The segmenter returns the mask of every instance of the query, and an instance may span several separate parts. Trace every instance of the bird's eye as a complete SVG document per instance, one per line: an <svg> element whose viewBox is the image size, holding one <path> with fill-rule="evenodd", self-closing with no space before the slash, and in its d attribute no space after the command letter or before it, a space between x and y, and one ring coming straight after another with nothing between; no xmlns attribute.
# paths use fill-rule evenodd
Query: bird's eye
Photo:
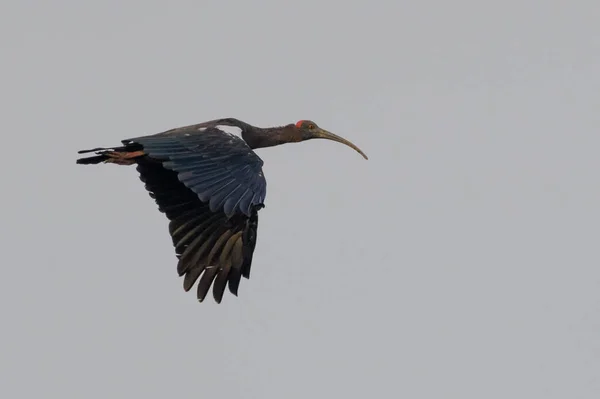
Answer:
<svg viewBox="0 0 600 399"><path fill-rule="evenodd" d="M309 130L312 130L316 127L312 124L309 124L308 127Z"/></svg>

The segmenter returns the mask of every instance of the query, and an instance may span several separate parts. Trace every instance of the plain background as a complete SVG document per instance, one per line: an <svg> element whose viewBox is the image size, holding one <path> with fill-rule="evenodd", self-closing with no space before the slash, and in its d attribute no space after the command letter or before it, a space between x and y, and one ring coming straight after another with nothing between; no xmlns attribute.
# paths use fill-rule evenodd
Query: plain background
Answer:
<svg viewBox="0 0 600 399"><path fill-rule="evenodd" d="M3 1L0 7L2 144L0 396L4 398L164 398L168 397L253 398L598 398L600 394L600 257L599 248L600 8L595 1L424 1L420 2L142 1L23 1ZM260 212L259 237L251 279L242 282L238 299L228 294L221 305L196 302L194 293L183 293L165 218L146 193L133 168L75 165L76 150L117 144L122 139L229 115L263 127L308 119L355 142L371 157L368 161L336 142L314 141L261 150L268 184L266 207Z"/></svg>

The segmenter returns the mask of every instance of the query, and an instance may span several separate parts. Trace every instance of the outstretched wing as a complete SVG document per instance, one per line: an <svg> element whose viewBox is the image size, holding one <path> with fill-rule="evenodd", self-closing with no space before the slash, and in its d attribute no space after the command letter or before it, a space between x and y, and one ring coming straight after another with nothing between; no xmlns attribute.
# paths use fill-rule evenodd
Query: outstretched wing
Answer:
<svg viewBox="0 0 600 399"><path fill-rule="evenodd" d="M136 138L122 141L126 146L139 145L146 156L137 159L138 170L147 190L170 221L169 228L176 254L179 259L177 269L180 276L185 275L183 285L186 291L190 290L198 279L197 298L203 302L212 284L215 301L221 302L226 286L236 296L241 277L249 278L252 259L257 237L258 211L263 205L266 192L266 181L262 172L263 161L251 150L243 140L212 127L199 129L193 126L155 135Z"/></svg>

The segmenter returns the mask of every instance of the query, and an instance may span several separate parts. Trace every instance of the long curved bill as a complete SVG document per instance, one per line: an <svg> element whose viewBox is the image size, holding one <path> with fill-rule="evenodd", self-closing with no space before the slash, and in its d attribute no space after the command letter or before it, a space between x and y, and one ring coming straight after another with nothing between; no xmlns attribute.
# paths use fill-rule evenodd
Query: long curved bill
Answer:
<svg viewBox="0 0 600 399"><path fill-rule="evenodd" d="M360 154L368 161L368 158L364 152L359 148L351 142L341 137L323 129L319 129L318 131L314 133L314 138L319 138L326 139L338 142L346 145L352 148Z"/></svg>

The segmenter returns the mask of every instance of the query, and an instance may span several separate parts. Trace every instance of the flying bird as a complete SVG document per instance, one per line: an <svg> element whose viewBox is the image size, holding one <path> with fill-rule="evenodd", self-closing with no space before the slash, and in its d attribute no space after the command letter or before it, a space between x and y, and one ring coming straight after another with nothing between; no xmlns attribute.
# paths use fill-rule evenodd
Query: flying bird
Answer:
<svg viewBox="0 0 600 399"><path fill-rule="evenodd" d="M77 153L96 153L76 160L77 164L90 164L109 163L119 165L135 165L146 190L169 220L169 231L178 260L177 273L183 277L183 287L186 292L192 288L198 279L197 300L203 302L212 284L214 300L220 304L227 286L232 294L237 296L241 277L249 279L252 260L257 240L258 212L264 205L266 193L266 181L263 171L263 160L252 150L262 148L314 139L328 139L347 145L368 159L360 149L349 141L319 127L311 120L301 120L296 123L278 127L260 128L234 118L225 118L177 128L160 133L123 140L121 146L83 150Z"/></svg>

